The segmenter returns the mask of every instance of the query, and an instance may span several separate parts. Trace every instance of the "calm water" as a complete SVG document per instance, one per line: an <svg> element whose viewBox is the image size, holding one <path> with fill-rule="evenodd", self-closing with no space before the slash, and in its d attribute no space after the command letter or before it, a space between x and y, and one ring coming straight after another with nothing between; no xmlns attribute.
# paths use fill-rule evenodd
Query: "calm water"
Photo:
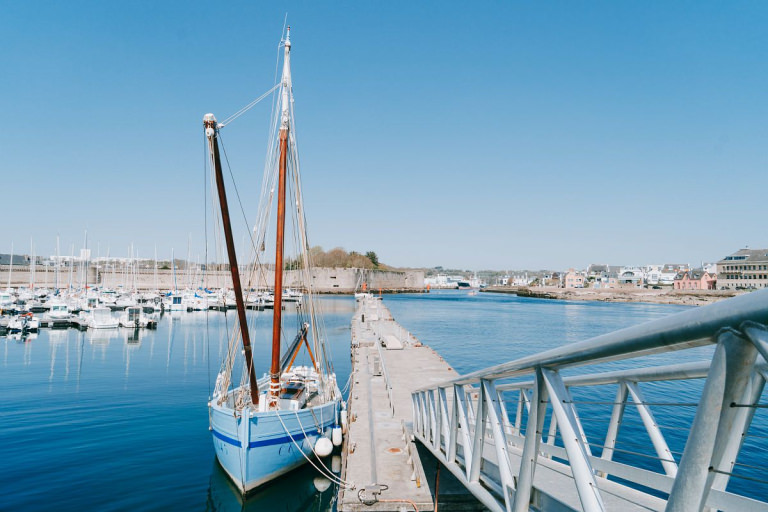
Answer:
<svg viewBox="0 0 768 512"><path fill-rule="evenodd" d="M213 313L181 313L163 317L156 331L77 332L44 330L34 339L23 343L2 337L0 383L5 398L0 405L0 510L162 510L173 509L219 511L240 510L327 510L333 507L334 489L316 492L313 471L307 466L243 502L217 466L209 433L206 402L235 316ZM462 373L680 311L682 307L658 305L583 303L527 299L491 294L468 295L464 292L434 292L428 295L401 295L384 297L395 318L424 342L432 346ZM323 297L326 330L340 383L345 383L349 374L349 325L355 302L349 297ZM257 326L254 356L261 374L268 365L267 328L271 312L253 313ZM688 420L674 413L658 420L673 433ZM628 412L626 431L630 438L642 424ZM676 390L676 401L684 401L695 393L695 386ZM667 389L647 389L648 398L665 396ZM673 451L680 446L679 435L669 441ZM707 350L685 357L695 359L705 358ZM669 355L656 358L668 362L683 360ZM596 408L592 419L603 418L605 412ZM585 420L588 437L593 424ZM757 432L768 435L764 427Z"/></svg>

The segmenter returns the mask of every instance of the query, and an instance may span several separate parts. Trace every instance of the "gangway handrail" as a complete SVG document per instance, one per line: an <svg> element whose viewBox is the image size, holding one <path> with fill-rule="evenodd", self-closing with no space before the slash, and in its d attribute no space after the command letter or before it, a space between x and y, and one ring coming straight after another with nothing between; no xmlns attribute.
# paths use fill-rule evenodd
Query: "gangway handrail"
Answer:
<svg viewBox="0 0 768 512"><path fill-rule="evenodd" d="M664 508L669 512L706 509L768 511L768 502L728 491L730 476L752 478L735 473L737 459L756 412L766 407L760 401L768 376L768 293L766 289L530 356L417 389L412 393L414 434L488 509L523 512L544 494L562 492L563 478L573 480L579 510L606 511L603 495L637 507ZM625 409L636 409L657 455L634 454L658 460L661 472L650 471L643 463L612 460L614 452L634 453L616 446ZM655 406L682 407L694 414L683 452L672 452L651 409ZM639 383L705 379L701 391L696 401L647 401ZM610 417L604 443L589 442L577 409L588 404L611 405ZM714 344L710 360L651 367L646 355L687 349ZM574 400L572 392L583 386L616 386L615 400L605 401ZM561 375L562 369L620 360L641 366L618 370L608 368L581 375ZM558 475L549 489L534 489L534 469L542 464ZM520 392L514 424L506 410L505 393ZM666 498L644 493L643 485L667 494ZM630 484L607 481L608 472ZM599 457L592 454L591 446L603 449ZM768 487L768 478L757 479Z"/></svg>

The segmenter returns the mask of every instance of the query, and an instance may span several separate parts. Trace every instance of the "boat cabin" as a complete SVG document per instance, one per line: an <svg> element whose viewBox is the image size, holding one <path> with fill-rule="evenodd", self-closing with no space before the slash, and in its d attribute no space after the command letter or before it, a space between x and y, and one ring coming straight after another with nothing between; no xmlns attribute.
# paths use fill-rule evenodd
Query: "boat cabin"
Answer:
<svg viewBox="0 0 768 512"><path fill-rule="evenodd" d="M52 318L65 318L69 316L69 309L66 303L54 303L50 305L49 316Z"/></svg>
<svg viewBox="0 0 768 512"><path fill-rule="evenodd" d="M92 312L94 323L98 325L102 325L113 324L114 320L110 309L106 307L100 308L95 308Z"/></svg>
<svg viewBox="0 0 768 512"><path fill-rule="evenodd" d="M296 381L290 381L283 384L279 397L280 401L280 410L298 410L303 408L307 400L307 395L304 382Z"/></svg>
<svg viewBox="0 0 768 512"><path fill-rule="evenodd" d="M133 323L139 322L141 317L142 308L137 306L134 306L126 308L126 314L128 322Z"/></svg>

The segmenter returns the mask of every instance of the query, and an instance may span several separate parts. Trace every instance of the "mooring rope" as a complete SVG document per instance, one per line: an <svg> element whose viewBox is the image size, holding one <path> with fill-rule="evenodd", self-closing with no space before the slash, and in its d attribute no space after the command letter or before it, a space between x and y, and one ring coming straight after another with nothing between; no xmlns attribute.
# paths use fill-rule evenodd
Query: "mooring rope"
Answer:
<svg viewBox="0 0 768 512"><path fill-rule="evenodd" d="M323 469L320 469L303 451L287 428L282 419L281 415L276 412L275 414L281 423L286 433L302 455L314 468L324 476L333 482L347 489L354 489L355 487L353 482L347 482L336 476L324 465L315 451L313 446L309 446ZM295 411L299 425L306 439L306 433L304 430L298 415L298 411Z"/></svg>

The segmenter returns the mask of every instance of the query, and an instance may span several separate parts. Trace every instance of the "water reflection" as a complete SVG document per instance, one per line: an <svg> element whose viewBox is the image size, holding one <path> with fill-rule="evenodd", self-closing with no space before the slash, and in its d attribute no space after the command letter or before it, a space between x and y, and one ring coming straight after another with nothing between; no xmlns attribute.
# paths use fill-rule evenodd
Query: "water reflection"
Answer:
<svg viewBox="0 0 768 512"><path fill-rule="evenodd" d="M214 461L207 498L206 510L211 512L282 511L286 512L323 511L332 510L336 500L337 487L323 477L318 477L317 471L307 464L287 474L244 498L227 476L218 463Z"/></svg>

